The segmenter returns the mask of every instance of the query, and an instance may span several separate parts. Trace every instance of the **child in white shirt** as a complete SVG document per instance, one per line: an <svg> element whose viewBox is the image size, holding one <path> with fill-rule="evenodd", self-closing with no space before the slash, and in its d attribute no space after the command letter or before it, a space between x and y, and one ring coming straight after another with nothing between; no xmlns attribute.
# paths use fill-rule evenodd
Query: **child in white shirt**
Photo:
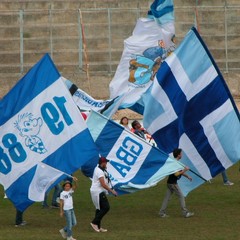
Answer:
<svg viewBox="0 0 240 240"><path fill-rule="evenodd" d="M65 215L66 221L66 225L63 229L59 230L59 231L63 238L67 238L67 240L77 240L72 237L72 227L76 225L77 224L76 217L74 211L73 204L73 200L72 196L76 187L76 183L74 186L70 181L66 181L63 185L63 190L60 195L60 215L62 218L64 214ZM73 180L76 182L78 179L75 177L73 177Z"/></svg>

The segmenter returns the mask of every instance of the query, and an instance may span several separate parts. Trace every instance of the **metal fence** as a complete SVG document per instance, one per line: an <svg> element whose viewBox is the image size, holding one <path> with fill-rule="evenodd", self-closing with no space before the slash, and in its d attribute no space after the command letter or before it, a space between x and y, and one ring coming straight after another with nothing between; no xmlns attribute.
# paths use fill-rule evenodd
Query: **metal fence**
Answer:
<svg viewBox="0 0 240 240"><path fill-rule="evenodd" d="M36 10L0 11L0 73L25 73L46 51L50 54L54 61L61 71L85 71L89 68L90 71L104 72L113 75L120 60L123 49L123 40L130 36L138 18L146 15L148 9L115 9L111 8L103 9L80 9L57 10L49 8L48 10ZM240 6L227 6L222 7L213 6L192 8L194 7L175 7L176 19L176 35L180 42L189 28L196 23L202 35L220 68L223 72L240 72L240 51L239 47L240 41Z"/></svg>

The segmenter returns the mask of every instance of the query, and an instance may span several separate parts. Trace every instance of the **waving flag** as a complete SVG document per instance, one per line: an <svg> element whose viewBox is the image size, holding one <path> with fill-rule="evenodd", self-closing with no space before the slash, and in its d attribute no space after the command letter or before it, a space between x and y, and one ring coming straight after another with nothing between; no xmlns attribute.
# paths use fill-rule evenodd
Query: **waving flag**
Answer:
<svg viewBox="0 0 240 240"><path fill-rule="evenodd" d="M73 99L75 103L81 110L86 111L90 111L92 110L97 111L101 111L104 107L110 103L111 103L112 99L106 100L97 100L92 97L88 94L79 88L69 80L64 78L63 79L64 81L69 90L73 97Z"/></svg>
<svg viewBox="0 0 240 240"><path fill-rule="evenodd" d="M143 106L141 102L138 102L141 96L152 84L152 82L162 62L175 48L174 39L175 35L174 20L174 15L173 0L155 0L151 6L151 9L148 14L148 18L141 18L138 20L132 35L124 41L124 50L119 64L114 77L110 84L110 97L114 98L134 89L134 94L129 94L121 105L121 108L130 108L140 113L143 111Z"/></svg>
<svg viewBox="0 0 240 240"><path fill-rule="evenodd" d="M156 185L161 179L170 174L183 169L183 167L177 161L172 159L165 153L154 147L144 140L127 130L122 126L106 118L102 115L92 111L87 121L87 124L91 134L99 150L100 154L110 160L107 167L110 174L112 184L119 194L127 193L146 188ZM98 163L98 159L95 159L95 161L89 162L83 165L81 169L84 174L89 177L92 177L94 169Z"/></svg>
<svg viewBox="0 0 240 240"><path fill-rule="evenodd" d="M41 162L37 164L37 167L33 178L29 186L28 198L33 201L44 201L45 194L50 187L65 173L63 172L58 170L42 162Z"/></svg>
<svg viewBox="0 0 240 240"><path fill-rule="evenodd" d="M165 61L158 72L153 85L145 99L144 126L151 133L159 148L168 153L172 152L174 148L179 147L183 149L184 153L183 162L205 179L208 180L212 178L237 162L240 158L240 117L232 97L221 74L209 52L195 28L193 28L186 36L178 48ZM192 174L193 182L186 184L182 178L179 183L185 195L204 181Z"/></svg>
<svg viewBox="0 0 240 240"><path fill-rule="evenodd" d="M34 202L32 199L29 188L38 171L37 165L42 162L65 173L70 174L77 170L86 161L98 158L98 154L91 136L83 119L72 99L71 95L62 80L59 73L48 55L45 55L15 86L0 102L0 137L1 141L0 146L1 157L0 166L0 181L3 186L8 197L14 204L17 209L23 211ZM63 174L59 177L52 173L52 177L54 181L60 181L64 176Z"/></svg>
<svg viewBox="0 0 240 240"><path fill-rule="evenodd" d="M92 97L82 90L78 88L74 94L73 95L73 99L74 101L81 110L88 111L92 110L97 111L99 111L103 109L106 105L112 101L111 99L107 100L97 100Z"/></svg>

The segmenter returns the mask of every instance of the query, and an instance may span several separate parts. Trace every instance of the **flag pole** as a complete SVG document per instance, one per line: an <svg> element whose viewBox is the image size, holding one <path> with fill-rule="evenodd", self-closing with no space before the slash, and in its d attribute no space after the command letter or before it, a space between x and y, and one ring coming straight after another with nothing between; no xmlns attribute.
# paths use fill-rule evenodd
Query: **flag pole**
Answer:
<svg viewBox="0 0 240 240"><path fill-rule="evenodd" d="M198 31L200 33L199 17L198 14L198 0L196 0L195 15L195 24Z"/></svg>
<svg viewBox="0 0 240 240"><path fill-rule="evenodd" d="M194 171L190 169L188 170L191 172L206 182L209 181L207 180L200 175Z"/></svg>
<svg viewBox="0 0 240 240"><path fill-rule="evenodd" d="M87 77L88 84L89 88L90 95L92 95L92 91L91 86L89 72L89 65L87 51L87 47L86 43L85 34L83 20L81 9L77 10L79 11L80 21L82 36L83 45L84 55L85 60L86 64L86 69L85 69Z"/></svg>
<svg viewBox="0 0 240 240"><path fill-rule="evenodd" d="M189 171L196 175L196 176L200 178L206 182L208 182L208 180L207 180L197 173L189 168ZM182 163L178 161L178 162L181 166L185 167L186 166Z"/></svg>

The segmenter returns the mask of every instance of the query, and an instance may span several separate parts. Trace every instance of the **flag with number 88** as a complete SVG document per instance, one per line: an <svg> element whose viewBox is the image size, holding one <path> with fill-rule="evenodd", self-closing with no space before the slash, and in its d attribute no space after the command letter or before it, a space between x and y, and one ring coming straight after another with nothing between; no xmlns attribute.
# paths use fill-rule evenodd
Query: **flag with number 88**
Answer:
<svg viewBox="0 0 240 240"><path fill-rule="evenodd" d="M38 176L37 165L42 162L61 172L61 174L54 175L55 171L52 172L51 176L45 176L48 181L45 186L53 185L65 178L64 173L71 174L81 167L86 162L99 157L95 145L83 119L60 75L54 64L47 53L13 88L0 102L0 182L3 186L8 197L13 203L17 209L23 211L34 202L29 194L30 189L34 186L32 180L34 176L35 180Z"/></svg>

